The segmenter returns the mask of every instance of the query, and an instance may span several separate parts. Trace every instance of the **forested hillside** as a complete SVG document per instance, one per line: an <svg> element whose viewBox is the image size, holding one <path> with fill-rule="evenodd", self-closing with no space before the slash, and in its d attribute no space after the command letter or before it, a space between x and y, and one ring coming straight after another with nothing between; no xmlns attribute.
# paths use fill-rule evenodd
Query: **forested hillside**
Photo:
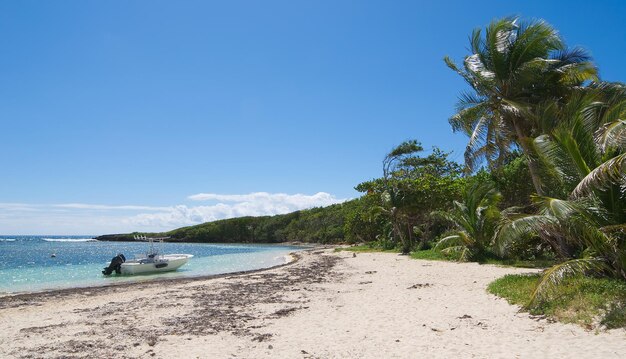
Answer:
<svg viewBox="0 0 626 359"><path fill-rule="evenodd" d="M218 243L273 243L288 242L339 243L346 242L344 228L348 214L353 212L361 200L353 200L343 203L321 208L316 208L279 215L255 217L242 217L215 221L193 226L185 227L162 233L136 233L99 236L98 240L112 240L123 241L134 240L135 235L145 235L155 237L170 237L167 241Z"/></svg>

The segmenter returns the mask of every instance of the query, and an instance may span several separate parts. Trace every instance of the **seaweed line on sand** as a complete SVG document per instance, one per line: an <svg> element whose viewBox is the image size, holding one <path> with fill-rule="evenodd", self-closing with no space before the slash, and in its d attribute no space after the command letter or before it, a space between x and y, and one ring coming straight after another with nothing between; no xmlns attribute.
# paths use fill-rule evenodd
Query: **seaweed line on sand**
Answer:
<svg viewBox="0 0 626 359"><path fill-rule="evenodd" d="M173 335L187 337L212 335L223 333L246 337L259 342L271 340L273 334L263 331L270 321L307 309L307 291L318 290L316 284L342 279L333 269L341 257L308 252L308 260L273 271L265 270L236 275L227 275L228 281L208 281L197 284L198 278L158 281L163 294L157 297L141 296L130 301L123 299L123 289L118 287L105 287L69 290L43 293L43 298L37 298L40 294L18 296L20 305L39 305L44 301L60 301L69 297L80 298L88 292L92 295L105 295L115 299L104 305L96 305L73 309L72 313L80 314L80 320L53 326L24 328L21 332L41 336L45 343L37 346L21 346L10 355L23 358L41 357L41 353L46 353L45 357L84 358L98 356L123 358L127 355L157 357L155 345ZM155 285L149 283L134 284L132 289L139 290ZM166 307L172 310L162 310Z"/></svg>

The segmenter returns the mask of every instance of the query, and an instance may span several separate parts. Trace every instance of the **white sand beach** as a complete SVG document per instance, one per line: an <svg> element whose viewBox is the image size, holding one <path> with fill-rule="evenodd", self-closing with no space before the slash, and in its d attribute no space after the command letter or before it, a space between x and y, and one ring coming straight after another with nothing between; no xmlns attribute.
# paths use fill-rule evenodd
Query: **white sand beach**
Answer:
<svg viewBox="0 0 626 359"><path fill-rule="evenodd" d="M532 272L528 270L485 265L416 260L390 253L335 253L330 249L302 252L296 262L282 267L253 273L199 280L175 280L114 287L94 288L4 297L0 298L0 358L11 358L301 358L622 358L626 356L626 330L587 331L578 326L555 323L519 312L519 308L486 292L487 283L506 274Z"/></svg>

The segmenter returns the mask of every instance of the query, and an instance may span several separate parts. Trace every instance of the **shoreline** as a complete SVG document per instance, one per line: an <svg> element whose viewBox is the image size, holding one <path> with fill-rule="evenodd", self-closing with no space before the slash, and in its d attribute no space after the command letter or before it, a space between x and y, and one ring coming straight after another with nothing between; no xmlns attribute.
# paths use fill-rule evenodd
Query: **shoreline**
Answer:
<svg viewBox="0 0 626 359"><path fill-rule="evenodd" d="M297 262L302 257L296 252L292 252L282 257L286 259L285 263L279 264L269 267L249 270L224 273L209 275L202 275L185 277L169 278L162 278L156 277L139 281L119 282L115 282L106 284L54 289L46 289L39 291L30 291L10 293L0 293L0 309L8 307L7 303L20 300L23 302L27 302L33 298L38 297L49 297L80 293L81 292L101 292L109 288L114 289L122 287L128 287L128 289L141 289L142 286L150 286L156 283L162 283L166 284L177 283L183 284L196 281L210 280L256 273L283 267ZM314 249L305 249L301 251L308 251Z"/></svg>
<svg viewBox="0 0 626 359"><path fill-rule="evenodd" d="M290 261L296 261L299 257L294 253L305 251L331 247L331 245L326 245L318 244L312 245L292 244L297 242L274 244L278 246L284 246L301 247L281 257L284 258L285 262L267 267L248 270L243 270L231 272L214 274L200 274L176 277L177 278L166 278L155 276L151 278L146 276L134 276L138 279L133 280L132 276L128 276L127 281L93 284L78 285L71 287L55 287L44 289L39 289L8 292L4 292L0 291L0 308L3 305L2 300L6 298L21 296L36 295L44 295L48 293L54 294L56 292L71 292L75 290L85 290L112 287L138 285L143 283L148 284L156 282L183 281L190 281L217 278L229 275L239 275L276 268L290 264ZM219 245L223 244L230 245L254 245L256 244L238 243L205 243L211 245ZM270 246L273 244L258 244L262 246ZM188 242L193 244L196 242Z"/></svg>
<svg viewBox="0 0 626 359"><path fill-rule="evenodd" d="M434 358L465 357L492 358L536 358L541 357L620 358L626 350L626 331L620 329L595 332L570 324L555 323L520 312L518 307L486 292L487 283L507 274L536 272L536 270L450 262L416 260L392 253L365 253L335 252L331 249L300 251L298 260L275 268L210 278L142 283L125 288L105 287L57 292L53 295L28 294L28 300L0 308L0 357L48 358L67 357L83 358L99 357L168 358L175 352L177 357L298 358L411 358L424 355Z"/></svg>

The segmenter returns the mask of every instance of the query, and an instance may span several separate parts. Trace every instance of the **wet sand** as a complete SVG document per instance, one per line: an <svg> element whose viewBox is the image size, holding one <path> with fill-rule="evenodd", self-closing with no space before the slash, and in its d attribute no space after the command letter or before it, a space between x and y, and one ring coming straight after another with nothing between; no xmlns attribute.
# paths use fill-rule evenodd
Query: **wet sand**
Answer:
<svg viewBox="0 0 626 359"><path fill-rule="evenodd" d="M553 358L557 357L596 358L622 358L626 353L626 331L620 329L607 332L586 331L578 326L555 323L520 312L518 308L486 292L486 286L491 281L506 274L530 272L530 270L481 265L415 260L389 253L334 253L330 248L300 252L298 260L288 265L266 270L206 278L168 280L119 286L77 289L12 296L0 298L0 358L364 358L460 357L465 358Z"/></svg>

